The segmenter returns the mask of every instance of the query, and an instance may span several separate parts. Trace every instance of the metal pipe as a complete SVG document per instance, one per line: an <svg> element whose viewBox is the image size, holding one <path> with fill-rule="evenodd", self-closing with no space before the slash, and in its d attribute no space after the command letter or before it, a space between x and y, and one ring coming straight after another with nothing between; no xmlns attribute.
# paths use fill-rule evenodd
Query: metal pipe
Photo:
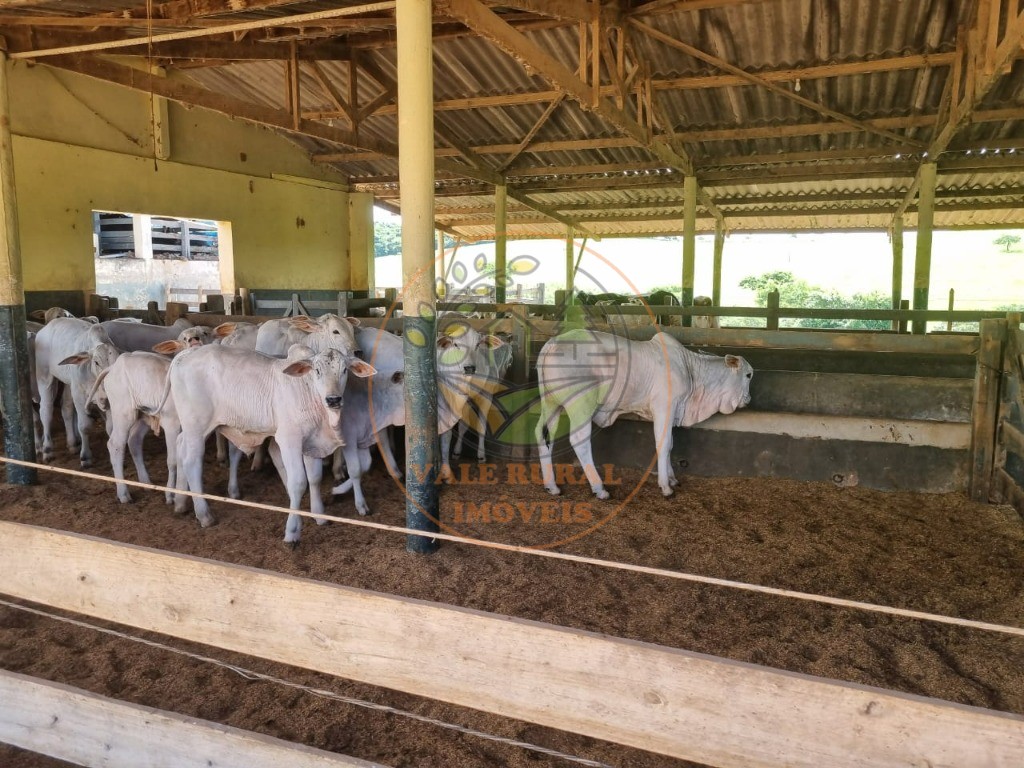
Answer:
<svg viewBox="0 0 1024 768"><path fill-rule="evenodd" d="M436 333L434 239L434 186L432 24L432 4L423 0L398 0L396 7L397 28L399 168L402 218L402 236L406 434L406 527L427 532L439 532L438 461L438 403L436 363ZM410 552L429 553L437 550L438 540L431 537L408 535L406 547Z"/></svg>
<svg viewBox="0 0 1024 768"><path fill-rule="evenodd" d="M10 59L30 59L58 55L125 48L144 45L265 28L283 26L295 26L335 18L392 9L397 6L394 0L379 2L344 8L338 8L297 15L256 20L199 29L126 39L115 40L15 53L10 55ZM139 19L139 25L145 24L146 19Z"/></svg>
<svg viewBox="0 0 1024 768"><path fill-rule="evenodd" d="M0 214L0 326L0 410L3 414L4 453L11 458L26 461L35 461L35 454L29 374L29 362L17 204L15 186L8 81L8 64L6 54L0 50ZM35 484L37 477L34 468L7 465L7 482L17 485Z"/></svg>

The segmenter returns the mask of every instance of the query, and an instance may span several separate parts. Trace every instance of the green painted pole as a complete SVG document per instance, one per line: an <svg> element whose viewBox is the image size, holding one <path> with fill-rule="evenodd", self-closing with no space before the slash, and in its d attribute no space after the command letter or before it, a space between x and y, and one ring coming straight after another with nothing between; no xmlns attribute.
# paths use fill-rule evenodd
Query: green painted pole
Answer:
<svg viewBox="0 0 1024 768"><path fill-rule="evenodd" d="M401 192L402 232L406 433L406 526L430 534L439 531L438 461L438 409L436 359L436 322L434 236L434 174L432 60L432 4L421 0L398 0L396 7L397 33L399 124L399 172ZM407 535L407 551L429 554L438 548L438 540L429 536Z"/></svg>
<svg viewBox="0 0 1024 768"><path fill-rule="evenodd" d="M495 228L496 232L495 249L495 303L500 304L506 302L507 284L507 197L505 185L495 185Z"/></svg>
<svg viewBox="0 0 1024 768"><path fill-rule="evenodd" d="M891 292L892 308L896 310L900 309L902 301L903 265L903 244L904 224L902 214L894 217L892 232L892 249L893 253L892 270L892 283ZM894 320L891 329L899 331L899 321Z"/></svg>
<svg viewBox="0 0 1024 768"><path fill-rule="evenodd" d="M932 239L936 177L936 163L926 163L921 165L921 179L918 209L917 246L915 264L913 306L915 310L928 310L930 280ZM912 326L912 334L926 334L926 322L922 320L914 320Z"/></svg>
<svg viewBox="0 0 1024 768"><path fill-rule="evenodd" d="M20 243L15 185L8 85L8 60L5 52L0 51L0 213L0 340L0 394L3 416L4 454L9 458L26 461L35 461L35 454L29 374L29 364ZM29 485L37 482L36 469L6 464L7 482L16 485Z"/></svg>
<svg viewBox="0 0 1024 768"><path fill-rule="evenodd" d="M682 307L689 307L693 305L696 252L695 245L697 186L697 178L691 175L684 178L684 216L683 239L682 289L680 298ZM683 316L682 320L683 326L692 326L692 318L688 316Z"/></svg>

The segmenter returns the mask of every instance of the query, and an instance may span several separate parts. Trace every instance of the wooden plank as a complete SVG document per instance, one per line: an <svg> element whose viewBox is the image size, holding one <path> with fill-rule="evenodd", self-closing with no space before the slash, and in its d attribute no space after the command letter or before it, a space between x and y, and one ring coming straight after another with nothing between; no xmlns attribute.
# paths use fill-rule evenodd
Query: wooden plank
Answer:
<svg viewBox="0 0 1024 768"><path fill-rule="evenodd" d="M1024 459L1024 432L1009 421L1004 421L1000 426L1000 441L1002 445L1006 450L1014 453Z"/></svg>
<svg viewBox="0 0 1024 768"><path fill-rule="evenodd" d="M1023 717L846 683L835 682L589 632L329 584L3 521L0 526L0 592L51 606L344 677L725 768L850 768L953 764L959 768L1017 768L1024 763L1024 721Z"/></svg>
<svg viewBox="0 0 1024 768"><path fill-rule="evenodd" d="M1008 503L1022 515L1024 515L1024 491L1004 469L998 469L995 473L995 479L994 484L1000 497L1004 503Z"/></svg>
<svg viewBox="0 0 1024 768"><path fill-rule="evenodd" d="M0 670L0 741L28 750L82 765L100 765L110 768L158 768L163 766L237 768L326 768L330 767L371 768L377 764L191 717L107 698L68 686Z"/></svg>
<svg viewBox="0 0 1024 768"><path fill-rule="evenodd" d="M1002 346L1007 334L1005 321L995 320L984 320L981 326L981 345L978 356L972 411L971 470L970 495L973 500L988 502L991 490L995 450L995 435L999 404L999 384L1002 359Z"/></svg>

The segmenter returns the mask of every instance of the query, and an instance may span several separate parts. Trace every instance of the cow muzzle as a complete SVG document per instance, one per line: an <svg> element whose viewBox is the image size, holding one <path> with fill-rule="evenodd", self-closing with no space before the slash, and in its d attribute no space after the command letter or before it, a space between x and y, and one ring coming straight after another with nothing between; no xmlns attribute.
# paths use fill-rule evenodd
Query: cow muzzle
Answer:
<svg viewBox="0 0 1024 768"><path fill-rule="evenodd" d="M467 375L471 375L476 374L477 366L473 365L465 365L464 367L464 371Z"/></svg>
<svg viewBox="0 0 1024 768"><path fill-rule="evenodd" d="M337 410L341 408L343 404L343 396L329 396L324 399L328 408Z"/></svg>

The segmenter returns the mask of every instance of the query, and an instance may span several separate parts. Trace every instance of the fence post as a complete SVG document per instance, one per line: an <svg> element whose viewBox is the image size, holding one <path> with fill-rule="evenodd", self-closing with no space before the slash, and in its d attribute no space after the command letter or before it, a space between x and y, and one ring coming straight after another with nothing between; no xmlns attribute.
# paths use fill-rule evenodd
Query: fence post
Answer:
<svg viewBox="0 0 1024 768"><path fill-rule="evenodd" d="M206 307L208 312L224 314L225 309L224 294L212 293L207 295L206 300Z"/></svg>
<svg viewBox="0 0 1024 768"><path fill-rule="evenodd" d="M999 407L999 388L1002 363L1002 345L1007 336L1007 325L1005 320L981 320L980 329L980 345L978 353L972 408L971 463L971 472L969 489L972 500L989 502L994 468L995 438Z"/></svg>
<svg viewBox="0 0 1024 768"><path fill-rule="evenodd" d="M897 327L898 333L904 334L908 332L908 321L904 319L900 319ZM909 310L910 306L910 301L905 299L900 301L899 306L899 310Z"/></svg>
<svg viewBox="0 0 1024 768"><path fill-rule="evenodd" d="M954 308L954 303L955 291L952 287L949 291L948 304L948 309L951 313ZM947 322L947 332L951 332L953 329L953 321L951 317Z"/></svg>
<svg viewBox="0 0 1024 768"><path fill-rule="evenodd" d="M237 287L237 294L239 298L240 310L240 314L245 315L251 315L253 314L251 301L250 290L244 287Z"/></svg>
<svg viewBox="0 0 1024 768"><path fill-rule="evenodd" d="M339 291L337 301L338 307L338 311L337 313L339 317L345 317L349 316L349 306L350 292L346 291Z"/></svg>
<svg viewBox="0 0 1024 768"><path fill-rule="evenodd" d="M780 295L778 290L773 290L767 296L767 308L768 312L766 326L766 330L779 330L779 317L778 313L780 300Z"/></svg>
<svg viewBox="0 0 1024 768"><path fill-rule="evenodd" d="M165 325L169 326L173 325L175 321L181 317L185 317L189 310L189 304L181 302L168 302L166 306L165 315Z"/></svg>
<svg viewBox="0 0 1024 768"><path fill-rule="evenodd" d="M515 354L510 368L510 378L516 388L525 389L529 383L532 336L527 305L517 304L510 307L513 341ZM525 460L529 456L527 447L532 441L528 422L526 418L520 417L511 425L510 434L508 439L511 445L509 456L510 460Z"/></svg>
<svg viewBox="0 0 1024 768"><path fill-rule="evenodd" d="M157 301L150 301L147 305L147 311L144 317L144 322L155 325L161 325L163 322L159 313L159 306Z"/></svg>

